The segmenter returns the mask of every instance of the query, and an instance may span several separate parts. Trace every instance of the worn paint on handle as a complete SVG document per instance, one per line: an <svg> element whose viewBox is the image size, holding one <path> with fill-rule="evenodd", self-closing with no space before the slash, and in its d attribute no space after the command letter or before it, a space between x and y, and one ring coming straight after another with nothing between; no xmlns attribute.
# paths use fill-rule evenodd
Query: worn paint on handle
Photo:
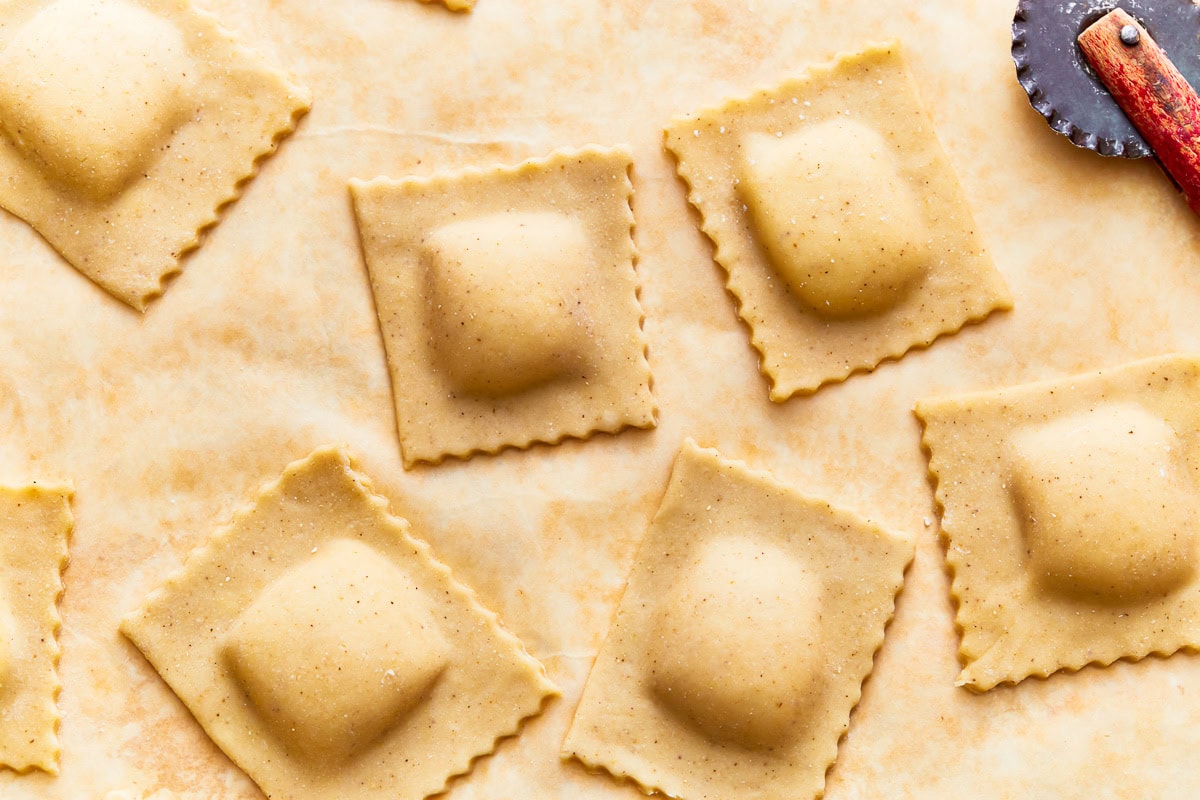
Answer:
<svg viewBox="0 0 1200 800"><path fill-rule="evenodd" d="M1181 189L1193 211L1200 215L1200 98L1163 51L1141 25L1123 10L1118 8L1107 14L1084 31L1078 38L1081 49L1107 89L1153 149L1160 163ZM1140 41L1132 45L1123 44L1120 31L1127 26L1134 26L1140 34Z"/></svg>

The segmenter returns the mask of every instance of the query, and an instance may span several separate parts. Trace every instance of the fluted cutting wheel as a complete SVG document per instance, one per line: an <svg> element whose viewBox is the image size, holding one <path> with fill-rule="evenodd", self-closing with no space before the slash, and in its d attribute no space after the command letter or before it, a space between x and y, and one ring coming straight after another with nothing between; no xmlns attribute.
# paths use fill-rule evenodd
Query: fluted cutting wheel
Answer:
<svg viewBox="0 0 1200 800"><path fill-rule="evenodd" d="M1019 82L1028 94L1031 105L1046 118L1052 128L1078 145L1107 156L1138 158L1154 155L1151 149L1096 77L1075 40L1088 25L1119 6L1142 24L1192 86L1200 89L1200 5L1188 0L1019 0L1012 31L1012 54Z"/></svg>

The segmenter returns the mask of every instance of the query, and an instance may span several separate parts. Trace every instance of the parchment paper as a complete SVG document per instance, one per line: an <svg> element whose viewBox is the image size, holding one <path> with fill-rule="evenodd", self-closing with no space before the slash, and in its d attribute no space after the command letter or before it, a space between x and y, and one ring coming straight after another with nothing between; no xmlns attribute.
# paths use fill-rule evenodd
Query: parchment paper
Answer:
<svg viewBox="0 0 1200 800"><path fill-rule="evenodd" d="M549 799L634 800L637 790L558 759L559 745L678 446L685 434L920 541L896 615L828 783L828 798L1187 798L1200 794L1200 657L1183 655L1032 681L979 696L954 687L957 641L913 402L928 395L1059 376L1172 350L1200 350L1200 224L1151 162L1104 161L1051 133L1017 86L1008 53L1011 0L725 0L481 0L469 17L406 0L204 0L202 4L309 84L315 107L144 318L95 289L16 218L0 218L0 481L73 479L77 522L62 609L61 776L0 774L0 796L17 800L83 800L116 789L192 792L188 797L250 800L260 793L216 748L115 625L263 484L320 443L345 442L393 506L545 665L564 696L449 791L450 800ZM806 64L892 35L904 39L917 80L989 247L1014 294L1016 309L814 396L775 406L661 140L668 119L795 74ZM636 238L659 428L403 471L382 349L345 185L348 178L420 174L456 165L510 161L586 142L631 144L634 151Z"/></svg>

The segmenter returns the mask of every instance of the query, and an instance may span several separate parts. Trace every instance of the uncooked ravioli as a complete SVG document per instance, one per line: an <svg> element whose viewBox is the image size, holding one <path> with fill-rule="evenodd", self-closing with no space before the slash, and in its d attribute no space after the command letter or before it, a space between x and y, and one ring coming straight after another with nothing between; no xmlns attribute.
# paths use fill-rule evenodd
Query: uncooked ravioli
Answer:
<svg viewBox="0 0 1200 800"><path fill-rule="evenodd" d="M666 492L640 548L625 594L591 672L563 748L564 754L636 782L645 789L691 800L818 796L878 648L913 551L912 542L781 484L770 477L687 441L678 456Z"/></svg>
<svg viewBox="0 0 1200 800"><path fill-rule="evenodd" d="M1200 390L1200 361L1192 357L1166 356L1054 381L923 401L917 407L943 513L942 526L962 635L960 684L979 691L1052 672L1200 647L1200 529L1194 513L1200 499L1197 395Z"/></svg>
<svg viewBox="0 0 1200 800"><path fill-rule="evenodd" d="M419 800L442 791L452 777L469 771L474 760L492 752L498 739L516 733L523 720L540 712L545 699L558 693L539 662L430 554L428 545L411 537L407 521L393 517L340 450L326 447L289 466L279 481L263 490L249 508L194 553L183 568L122 622L122 631L137 645L216 743L269 795L309 800Z"/></svg>
<svg viewBox="0 0 1200 800"><path fill-rule="evenodd" d="M497 166L429 177L351 182L358 224L391 374L399 436L406 465L530 445L657 424L634 264L630 179L631 155L625 148L590 147L575 151L564 150L511 167Z"/></svg>
<svg viewBox="0 0 1200 800"><path fill-rule="evenodd" d="M689 200L698 210L749 332L774 402L809 393L920 346L1012 305L1008 290L977 236L968 204L919 99L897 42L849 54L771 89L675 121L666 129L666 146L678 158L678 173L689 186Z"/></svg>
<svg viewBox="0 0 1200 800"><path fill-rule="evenodd" d="M57 775L60 751L58 736L59 712L56 703L60 687L58 672L60 617L57 604L63 590L62 573L67 565L69 537L73 528L70 488L32 485L18 488L0 488L0 676L0 765L23 771L34 767Z"/></svg>
<svg viewBox="0 0 1200 800"><path fill-rule="evenodd" d="M219 210L239 195L242 184L256 173L258 161L271 153L310 106L310 92L245 48L207 14L196 11L186 0L14 0L0 9L0 169L8 178L0 184L0 206L27 221L72 265L117 299L142 311L162 290L165 278L179 271L181 257L199 244L201 233L217 221Z"/></svg>

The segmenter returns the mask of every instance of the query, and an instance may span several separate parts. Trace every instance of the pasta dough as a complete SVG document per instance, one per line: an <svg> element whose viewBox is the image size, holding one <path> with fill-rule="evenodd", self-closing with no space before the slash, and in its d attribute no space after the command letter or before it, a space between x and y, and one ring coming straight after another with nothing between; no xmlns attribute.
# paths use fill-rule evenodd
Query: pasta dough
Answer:
<svg viewBox="0 0 1200 800"><path fill-rule="evenodd" d="M0 489L0 622L0 764L21 771L36 768L57 775L60 750L57 733L59 714L56 703L60 687L58 674L60 617L57 604L64 588L61 575L67 564L68 540L74 524L70 505L71 488L34 486Z"/></svg>
<svg viewBox="0 0 1200 800"><path fill-rule="evenodd" d="M965 199L919 101L897 43L845 56L771 90L675 121L666 131L666 145L678 158L678 173L689 185L689 201L701 212L703 229L715 245L715 257L727 273L727 289L736 297L775 402L877 366L1012 304L1007 288L979 242Z"/></svg>
<svg viewBox="0 0 1200 800"><path fill-rule="evenodd" d="M879 645L912 552L911 543L823 502L811 499L689 440L679 455L664 498L646 536L607 639L593 667L564 746L564 753L633 780L646 789L689 800L818 796Z"/></svg>
<svg viewBox="0 0 1200 800"><path fill-rule="evenodd" d="M1200 361L1178 356L1153 359L1060 381L922 402L917 407L943 512L943 526L962 636L960 685L979 690L1053 672L1200 647L1200 583L1196 579L1200 530L1193 515L1200 492L1199 416L1193 399L1200 386Z"/></svg>
<svg viewBox="0 0 1200 800"><path fill-rule="evenodd" d="M261 791L213 743L116 625L283 466L327 442L346 442L392 507L546 668L564 694L447 791L446 800L640 800L638 788L557 756L684 433L916 541L919 552L827 783L827 799L896 798L1194 800L1200 787L1191 756L1200 746L1200 657L1149 658L976 695L954 687L959 643L918 423L910 411L917 399L1067 376L1160 353L1194 350L1200 340L1197 220L1153 164L1098 159L1052 134L1015 84L1007 44L1012 0L895 4L853 0L818 7L789 0L615 2L481 0L467 17L408 0L195 1L314 92L314 108L144 317L107 300L18 219L0 213L0 383L3 387L0 478L17 485L32 475L73 478L76 522L62 608L61 774L0 772L4 800L96 800L112 789L129 790L129 800L264 800ZM912 71L988 247L1017 300L1015 309L855 379L782 404L769 404L756 356L661 136L669 118L794 77L807 64L893 35L903 38ZM405 471L395 433L392 390L346 182L349 177L428 175L491 163L514 164L570 143L628 142L634 156L637 271L659 427Z"/></svg>
<svg viewBox="0 0 1200 800"><path fill-rule="evenodd" d="M451 777L469 771L473 759L491 752L498 738L514 734L523 719L539 713L544 699L558 693L539 663L429 553L428 546L410 537L407 523L386 513L386 501L373 493L340 451L325 448L288 467L280 481L262 491L254 504L190 558L186 566L122 623L122 628L191 710L215 742L272 797L417 800L442 791Z"/></svg>
<svg viewBox="0 0 1200 800"><path fill-rule="evenodd" d="M9 178L0 185L0 205L28 222L73 266L119 300L141 310L162 291L164 279L180 270L180 257L199 245L202 231L216 223L219 209L236 198L241 188L309 106L309 92L250 54L209 16L193 9L188 0L13 0L0 11L0 170Z"/></svg>
<svg viewBox="0 0 1200 800"><path fill-rule="evenodd" d="M577 151L563 151L513 167L500 167L426 179L355 181L351 187L392 378L398 427L406 465L515 447L656 424L633 261L628 150L592 147Z"/></svg>

